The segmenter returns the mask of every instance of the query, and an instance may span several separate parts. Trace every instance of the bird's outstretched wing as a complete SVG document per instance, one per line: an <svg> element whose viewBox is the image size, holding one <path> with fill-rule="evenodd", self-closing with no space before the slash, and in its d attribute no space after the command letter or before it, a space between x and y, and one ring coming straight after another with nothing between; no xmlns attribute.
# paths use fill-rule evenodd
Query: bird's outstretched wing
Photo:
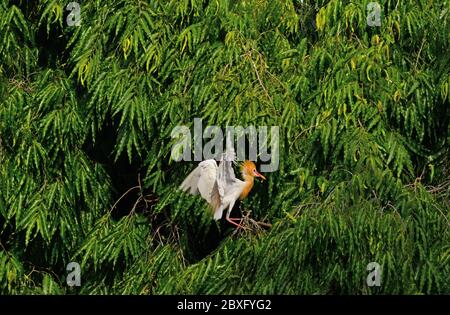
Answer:
<svg viewBox="0 0 450 315"><path fill-rule="evenodd" d="M217 185L217 173L218 167L216 161L212 159L200 162L197 168L192 171L183 182L180 186L181 190L188 192L193 195L200 194L213 208L215 210L220 202L220 197Z"/></svg>
<svg viewBox="0 0 450 315"><path fill-rule="evenodd" d="M236 155L233 144L230 132L228 132L226 139L226 150L221 159L217 172L217 190L220 197L220 202L219 207L215 209L214 218L217 220L221 218L222 216L223 209L227 206L229 202L226 197L229 196L232 191L236 186L237 182L239 181L236 177L233 169L233 165L236 159Z"/></svg>
<svg viewBox="0 0 450 315"><path fill-rule="evenodd" d="M221 156L221 161L218 168L217 180L219 193L223 199L224 194L225 195L227 188L234 184L236 181L236 179L233 168L233 162L234 164L236 159L236 155L233 144L230 131L229 133L228 131L226 139L226 149L225 153Z"/></svg>

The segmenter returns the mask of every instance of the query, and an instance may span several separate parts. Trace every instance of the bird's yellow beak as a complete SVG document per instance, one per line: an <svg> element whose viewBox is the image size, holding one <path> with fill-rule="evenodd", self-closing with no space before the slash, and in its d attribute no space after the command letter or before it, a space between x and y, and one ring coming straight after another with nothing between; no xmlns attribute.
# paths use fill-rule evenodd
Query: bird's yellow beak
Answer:
<svg viewBox="0 0 450 315"><path fill-rule="evenodd" d="M262 180L266 180L265 176L264 176L257 171L255 169L255 175L256 177L260 177Z"/></svg>

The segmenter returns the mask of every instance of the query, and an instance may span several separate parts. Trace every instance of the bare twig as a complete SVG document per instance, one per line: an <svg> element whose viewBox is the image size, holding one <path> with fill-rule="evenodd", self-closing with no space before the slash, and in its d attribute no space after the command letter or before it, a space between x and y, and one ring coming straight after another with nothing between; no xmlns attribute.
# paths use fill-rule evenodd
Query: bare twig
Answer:
<svg viewBox="0 0 450 315"><path fill-rule="evenodd" d="M140 188L139 186L136 186L132 187L125 192L114 204L111 208L109 212L110 213L111 213L120 201L123 198L129 193L134 190Z"/></svg>
<svg viewBox="0 0 450 315"><path fill-rule="evenodd" d="M437 186L427 186L426 188L429 193L438 193L445 190L449 188L450 184L450 180L449 180L442 183Z"/></svg>
<svg viewBox="0 0 450 315"><path fill-rule="evenodd" d="M264 91L267 97L272 101L272 99L264 85L262 81L259 73L255 63L252 58L252 52L250 51L246 53L246 56L248 56L251 63L255 71L257 78L258 81L260 85Z"/></svg>
<svg viewBox="0 0 450 315"><path fill-rule="evenodd" d="M293 144L296 143L297 139L303 135L305 133L312 129L317 127L318 125L316 124L314 125L313 125L305 129L304 129L299 133L298 133L290 144L290 146L291 148Z"/></svg>
<svg viewBox="0 0 450 315"><path fill-rule="evenodd" d="M264 231L264 227L265 228L267 229L272 227L272 225L273 224L255 220L250 217L251 211L247 211L242 217L240 224L243 228L237 228L233 233L234 236L240 232L245 232L256 233Z"/></svg>
<svg viewBox="0 0 450 315"><path fill-rule="evenodd" d="M425 42L425 38L423 38L420 49L419 50L416 60L414 68L415 71L417 71L417 67L419 60L420 55L423 48Z"/></svg>

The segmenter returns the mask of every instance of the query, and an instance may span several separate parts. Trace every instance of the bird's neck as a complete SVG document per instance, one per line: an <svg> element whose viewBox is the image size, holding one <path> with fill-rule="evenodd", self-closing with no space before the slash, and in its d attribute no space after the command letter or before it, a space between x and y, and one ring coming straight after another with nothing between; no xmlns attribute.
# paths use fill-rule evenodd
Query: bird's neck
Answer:
<svg viewBox="0 0 450 315"><path fill-rule="evenodd" d="M247 197L247 196L250 192L254 184L254 177L246 174L243 174L244 182L244 187L240 195L240 200L242 200Z"/></svg>

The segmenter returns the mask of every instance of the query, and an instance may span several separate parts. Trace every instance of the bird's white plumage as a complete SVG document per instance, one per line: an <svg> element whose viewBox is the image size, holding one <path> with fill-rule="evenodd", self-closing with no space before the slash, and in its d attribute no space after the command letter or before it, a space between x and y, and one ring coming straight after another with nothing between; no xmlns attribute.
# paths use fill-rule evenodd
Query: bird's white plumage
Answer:
<svg viewBox="0 0 450 315"><path fill-rule="evenodd" d="M233 169L233 163L235 163L236 155L232 143L230 133L227 133L226 151L221 157L219 165L213 159L202 161L188 176L183 182L180 187L183 191L187 191L194 195L198 193L213 207L215 220L219 220L222 216L225 209L228 208L228 216L231 211L235 202L239 197L245 186L245 182L236 178Z"/></svg>
<svg viewBox="0 0 450 315"><path fill-rule="evenodd" d="M193 170L183 182L180 187L184 191L188 191L195 196L198 193L209 203L211 204L214 198L215 190L215 185L217 177L217 171L218 167L215 160L210 159L201 162L196 169Z"/></svg>
<svg viewBox="0 0 450 315"><path fill-rule="evenodd" d="M226 191L235 184L238 179L235 176L232 164L235 162L236 156L233 145L232 146L231 135L229 131L226 140L226 152L222 156L221 161L218 168L217 179L218 189L220 194L222 198L226 196Z"/></svg>

